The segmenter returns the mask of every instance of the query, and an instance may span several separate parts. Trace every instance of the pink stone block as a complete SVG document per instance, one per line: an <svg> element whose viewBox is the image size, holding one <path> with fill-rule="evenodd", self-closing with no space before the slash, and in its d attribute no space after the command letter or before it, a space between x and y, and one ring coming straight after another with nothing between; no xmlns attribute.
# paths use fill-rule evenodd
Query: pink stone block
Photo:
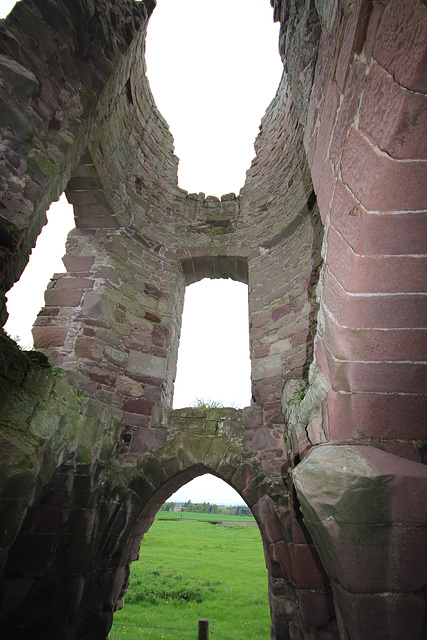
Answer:
<svg viewBox="0 0 427 640"><path fill-rule="evenodd" d="M397 595L393 594L370 594L350 593L337 585L334 589L335 600L348 638L384 640L411 640L423 638L423 624L426 608L422 593Z"/></svg>
<svg viewBox="0 0 427 640"><path fill-rule="evenodd" d="M326 314L324 329L322 333L324 343L335 358L342 360L387 361L427 361L427 343L425 331L420 329L405 330L397 329L391 330L369 329L361 329L355 330L341 326L333 321L330 316Z"/></svg>
<svg viewBox="0 0 427 640"><path fill-rule="evenodd" d="M316 149L312 165L312 175L313 185L317 193L321 186L321 178L324 162L327 156L327 152L332 134L340 99L338 89L335 81L330 80L326 90L325 96L320 118L320 125L316 141Z"/></svg>
<svg viewBox="0 0 427 640"><path fill-rule="evenodd" d="M275 321L284 317L290 313L291 313L292 309L292 304L287 304L285 305L277 308L273 310L271 316L273 321ZM251 333L251 338L252 336L252 331Z"/></svg>
<svg viewBox="0 0 427 640"><path fill-rule="evenodd" d="M374 65L368 77L361 107L359 127L379 148L395 158L402 159L427 159L427 100L423 95L409 91L400 86L397 82L378 65Z"/></svg>
<svg viewBox="0 0 427 640"><path fill-rule="evenodd" d="M65 342L68 332L68 327L41 327L35 326L32 330L35 345L39 345L47 347L54 347L63 346Z"/></svg>
<svg viewBox="0 0 427 640"><path fill-rule="evenodd" d="M378 448L393 455L415 462L420 462L417 449L416 443L412 442L404 442L400 441L396 442L388 442L382 441L377 444Z"/></svg>
<svg viewBox="0 0 427 640"><path fill-rule="evenodd" d="M114 387L116 382L117 374L111 371L106 368L95 367L90 368L89 376L91 379L99 383L107 386Z"/></svg>
<svg viewBox="0 0 427 640"><path fill-rule="evenodd" d="M251 451L259 451L277 448L279 444L277 440L272 434L270 429L266 427L262 428L254 429L248 431L245 436L244 443L245 448Z"/></svg>
<svg viewBox="0 0 427 640"><path fill-rule="evenodd" d="M297 586L302 589L327 591L329 586L329 580L316 551L314 546L294 544L290 546L291 550L291 555L292 567L295 580Z"/></svg>
<svg viewBox="0 0 427 640"><path fill-rule="evenodd" d="M396 80L400 84L412 90L426 93L427 88L427 41L425 35L427 31L427 9L424 3L417 0L407 0L403 3L399 0L392 0L384 12L377 34L373 50L374 57Z"/></svg>
<svg viewBox="0 0 427 640"><path fill-rule="evenodd" d="M61 276L57 281L54 287L54 291L64 290L68 291L72 289L91 289L95 280L83 277L79 277Z"/></svg>
<svg viewBox="0 0 427 640"><path fill-rule="evenodd" d="M133 399L125 400L122 405L123 410L128 413L133 413L145 415L149 415L153 407L154 403L153 401L145 398L139 398Z"/></svg>
<svg viewBox="0 0 427 640"><path fill-rule="evenodd" d="M376 214L368 213L359 203L341 181L337 181L334 197L331 208L331 222L333 226L356 253L368 255L409 255L425 254L426 250L427 224L427 217L424 213Z"/></svg>
<svg viewBox="0 0 427 640"><path fill-rule="evenodd" d="M344 181L366 209L373 211L408 211L425 209L426 204L425 185L427 181L427 162L417 161L409 163L402 161L394 160L371 145L368 141L359 131L352 127L344 148L342 160L342 176Z"/></svg>
<svg viewBox="0 0 427 640"><path fill-rule="evenodd" d="M369 20L365 44L365 57L370 64L373 53L373 49L377 33L385 8L386 7L382 4L377 3L373 6Z"/></svg>
<svg viewBox="0 0 427 640"><path fill-rule="evenodd" d="M328 424L331 440L342 440L362 438L377 438L403 440L422 440L425 436L425 417L427 413L427 396L423 395L418 396L414 395L367 393L348 394L330 391L328 395L327 409L329 416Z"/></svg>
<svg viewBox="0 0 427 640"><path fill-rule="evenodd" d="M395 363L385 362L375 363L338 361L330 358L329 363L329 373L333 389L337 391L395 393L423 393L427 387L427 365L415 363Z"/></svg>
<svg viewBox="0 0 427 640"><path fill-rule="evenodd" d="M289 549L288 545L284 542L277 542L268 546L268 552L271 568L271 572L274 577L285 577L288 579L292 579L292 568Z"/></svg>
<svg viewBox="0 0 427 640"><path fill-rule="evenodd" d="M324 297L324 303L335 319L338 324L352 328L422 328L426 327L427 311L427 301L425 296L413 294L409 295L387 295L369 296L348 294L339 284L332 274L327 273L325 278Z"/></svg>
<svg viewBox="0 0 427 640"><path fill-rule="evenodd" d="M74 307L80 306L81 299L84 291L82 288L70 289L54 288L45 290L45 302L47 306Z"/></svg>
<svg viewBox="0 0 427 640"><path fill-rule="evenodd" d="M358 27L362 2L355 3L353 11L344 13L342 20L344 25L342 42L337 49L339 53L336 66L335 76L338 87L341 93L344 93L350 65L355 55L354 47L356 35Z"/></svg>
<svg viewBox="0 0 427 640"><path fill-rule="evenodd" d="M68 272L76 273L89 271L92 266L94 262L94 257L84 256L73 256L65 255L62 260Z"/></svg>
<svg viewBox="0 0 427 640"><path fill-rule="evenodd" d="M427 258L418 257L392 256L361 256L353 252L349 246L337 232L331 227L328 237L328 249L327 260L328 268L346 291L352 293L427 293Z"/></svg>
<svg viewBox="0 0 427 640"><path fill-rule="evenodd" d="M336 183L336 178L332 164L328 158L324 163L321 173L318 187L316 191L317 199L321 218L323 223L325 222L330 210L330 206Z"/></svg>
<svg viewBox="0 0 427 640"><path fill-rule="evenodd" d="M343 147L350 127L354 122L357 113L359 108L360 97L364 88L366 72L366 65L359 60L353 60L349 69L349 73L345 88L337 114L335 126L330 144L329 155L331 160L334 165L338 169Z"/></svg>
<svg viewBox="0 0 427 640"><path fill-rule="evenodd" d="M88 337L81 337L77 338L74 349L75 351L75 355L80 358L85 358L96 361L100 361L103 356L103 350L102 346L97 339Z"/></svg>
<svg viewBox="0 0 427 640"><path fill-rule="evenodd" d="M166 429L159 429L141 428L135 430L132 438L130 450L131 452L144 453L148 451L153 451L164 445L166 441Z"/></svg>
<svg viewBox="0 0 427 640"><path fill-rule="evenodd" d="M328 594L317 591L308 591L301 589L299 591L299 606L303 622L309 627L324 627L335 615L335 609L332 594Z"/></svg>

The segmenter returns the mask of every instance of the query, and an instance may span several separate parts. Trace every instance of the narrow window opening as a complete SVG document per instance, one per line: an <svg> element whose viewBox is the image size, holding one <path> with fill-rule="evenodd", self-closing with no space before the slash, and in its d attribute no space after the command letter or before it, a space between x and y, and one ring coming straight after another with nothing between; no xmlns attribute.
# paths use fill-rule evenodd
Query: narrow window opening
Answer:
<svg viewBox="0 0 427 640"><path fill-rule="evenodd" d="M174 409L193 406L199 402L203 404L241 408L250 405L251 392L249 344L248 299L248 289L247 285L227 279L206 279L186 287L174 396Z"/></svg>
<svg viewBox="0 0 427 640"><path fill-rule="evenodd" d="M4 327L5 331L24 349L32 349L33 341L31 330L39 311L44 305L44 293L53 274L66 271L61 259L65 252L65 245L68 232L75 227L73 206L68 203L64 193L57 202L53 203L47 213L48 222L43 228L32 251L27 266L19 279L6 295L7 299L8 320Z"/></svg>
<svg viewBox="0 0 427 640"><path fill-rule="evenodd" d="M278 51L279 23L274 23L270 3L262 0L192 0L161 0L155 9L148 24L146 52L147 73L156 104L169 125L174 138L176 154L180 159L178 171L179 183L183 189L219 196L229 192L237 193L244 183L245 175L254 156L253 144L266 108L275 95L283 69Z"/></svg>

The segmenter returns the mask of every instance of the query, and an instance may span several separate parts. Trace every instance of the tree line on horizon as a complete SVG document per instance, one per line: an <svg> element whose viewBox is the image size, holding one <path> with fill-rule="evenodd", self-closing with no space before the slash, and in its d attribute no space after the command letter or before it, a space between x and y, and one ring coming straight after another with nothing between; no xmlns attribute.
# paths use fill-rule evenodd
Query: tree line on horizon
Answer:
<svg viewBox="0 0 427 640"><path fill-rule="evenodd" d="M185 512L219 514L238 516L239 515L250 516L251 514L249 507L242 505L230 506L211 504L209 502L197 503L193 503L190 499L186 502L181 503L169 502L164 503L160 509L160 511L180 511Z"/></svg>

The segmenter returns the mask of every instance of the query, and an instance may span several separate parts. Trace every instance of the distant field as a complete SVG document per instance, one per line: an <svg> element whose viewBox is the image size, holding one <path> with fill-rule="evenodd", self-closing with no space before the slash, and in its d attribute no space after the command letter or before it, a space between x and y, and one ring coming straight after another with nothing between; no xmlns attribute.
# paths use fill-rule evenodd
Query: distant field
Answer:
<svg viewBox="0 0 427 640"><path fill-rule="evenodd" d="M156 515L156 519L174 519L178 520L180 519L204 521L227 522L256 522L253 516L248 516L215 514L192 512L182 512L182 519L181 516L181 512L159 511Z"/></svg>
<svg viewBox="0 0 427 640"><path fill-rule="evenodd" d="M260 534L258 527L237 526L217 526L201 521L197 522L156 520L143 540L139 560L132 564L130 583L124 608L115 614L113 628L109 636L110 640L145 640L197 640L198 618L210 619L211 640L216 640L217 636L226 640L268 640L270 621L267 588L267 576ZM193 516L211 514L187 514Z"/></svg>

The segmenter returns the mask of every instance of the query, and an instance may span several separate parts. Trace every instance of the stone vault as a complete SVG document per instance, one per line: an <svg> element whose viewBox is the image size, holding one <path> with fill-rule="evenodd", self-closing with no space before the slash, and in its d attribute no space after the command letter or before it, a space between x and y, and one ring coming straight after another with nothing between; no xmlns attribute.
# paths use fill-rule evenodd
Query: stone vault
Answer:
<svg viewBox="0 0 427 640"><path fill-rule="evenodd" d="M22 352L4 333L0 336L1 427L0 554L1 567L0 638L107 639L115 607L127 587L129 567L158 508L179 486L207 470L230 483L249 504L262 533L268 577L273 639L420 640L426 635L426 438L425 434L426 168L427 7L421 0L272 0L274 19L281 23L279 50L285 67L282 82L261 123L255 156L239 195L225 194L221 199L180 190L171 134L156 106L145 75L144 44L147 23L156 3L151 0L22 0L0 25L0 256L2 293L6 293L22 272L50 205L64 190L74 207L77 228L68 235L65 271L53 277L33 330L35 342L45 346L53 368L41 352ZM235 279L248 284L253 405L244 409L171 410L185 285L206 277Z"/></svg>

